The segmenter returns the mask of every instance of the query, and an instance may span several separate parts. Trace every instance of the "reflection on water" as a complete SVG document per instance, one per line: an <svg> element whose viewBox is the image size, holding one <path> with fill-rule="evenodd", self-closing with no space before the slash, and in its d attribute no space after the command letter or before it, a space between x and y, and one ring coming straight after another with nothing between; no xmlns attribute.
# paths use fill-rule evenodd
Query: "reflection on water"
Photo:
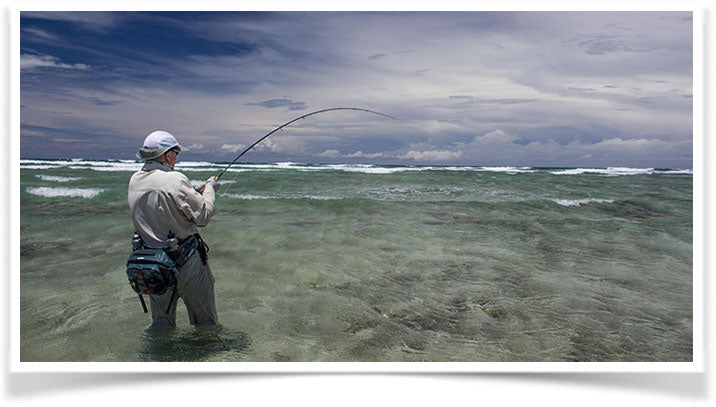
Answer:
<svg viewBox="0 0 716 407"><path fill-rule="evenodd" d="M199 326L176 328L146 329L142 337L142 349L139 355L139 361L158 362L189 362L212 361L240 360L250 346L250 338L245 333L228 329L219 325L217 326Z"/></svg>

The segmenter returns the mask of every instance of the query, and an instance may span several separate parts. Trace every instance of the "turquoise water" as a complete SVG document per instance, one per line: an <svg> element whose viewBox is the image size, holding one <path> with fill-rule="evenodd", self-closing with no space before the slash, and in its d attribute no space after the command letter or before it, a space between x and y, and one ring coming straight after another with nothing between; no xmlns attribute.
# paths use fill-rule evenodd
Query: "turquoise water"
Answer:
<svg viewBox="0 0 716 407"><path fill-rule="evenodd" d="M191 327L180 303L177 329L158 333L144 332L150 321L127 282L123 267L131 247L132 226L126 201L128 179L140 165L131 161L21 160L20 267L21 361L668 361L692 361L692 171L617 168L603 169L555 169L456 167L396 167L357 165L242 164L227 172L217 198L217 214L201 232L209 246L221 327L198 329ZM177 168L198 183L221 170L222 164L181 162Z"/></svg>

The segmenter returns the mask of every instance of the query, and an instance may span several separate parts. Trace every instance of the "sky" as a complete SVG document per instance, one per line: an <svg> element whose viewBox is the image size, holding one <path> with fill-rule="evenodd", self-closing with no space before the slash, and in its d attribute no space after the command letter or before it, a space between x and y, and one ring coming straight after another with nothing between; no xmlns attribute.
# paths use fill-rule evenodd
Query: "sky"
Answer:
<svg viewBox="0 0 716 407"><path fill-rule="evenodd" d="M333 107L354 107L374 110L393 116L395 120L358 111L338 111L311 116L274 134L241 159L248 162L359 163L410 165L693 168L693 25L691 12L556 12L536 11L514 12L20 12L20 158L133 159L145 136L156 129L172 132L186 149L179 160L230 161L244 148L283 123L310 112Z"/></svg>

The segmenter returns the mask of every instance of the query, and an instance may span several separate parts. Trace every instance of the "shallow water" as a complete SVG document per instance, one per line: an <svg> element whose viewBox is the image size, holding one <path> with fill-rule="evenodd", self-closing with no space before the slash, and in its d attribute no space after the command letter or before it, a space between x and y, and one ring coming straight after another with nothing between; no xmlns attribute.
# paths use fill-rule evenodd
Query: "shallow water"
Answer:
<svg viewBox="0 0 716 407"><path fill-rule="evenodd" d="M129 253L132 228L126 201L126 183L138 165L132 162L22 160L21 165L21 361L688 361L692 360L692 176L690 171L631 169L539 169L523 168L328 166L288 164L240 165L226 175L217 200L217 215L201 233L210 246L210 262L216 278L216 296L221 327L201 330L190 326L180 303L177 329L164 332L144 332L150 321L126 280L124 264ZM182 163L179 169L197 182L217 173L222 166L209 163Z"/></svg>

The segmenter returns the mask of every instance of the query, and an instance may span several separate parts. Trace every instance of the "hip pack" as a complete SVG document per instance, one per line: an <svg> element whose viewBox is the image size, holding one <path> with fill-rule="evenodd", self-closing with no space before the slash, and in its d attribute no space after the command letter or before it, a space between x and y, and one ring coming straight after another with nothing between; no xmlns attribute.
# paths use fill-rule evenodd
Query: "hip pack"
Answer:
<svg viewBox="0 0 716 407"><path fill-rule="evenodd" d="M184 265L199 247L200 238L194 235L184 239L173 251L169 248L157 249L143 247L140 240L128 258L126 271L129 283L133 290L138 293L144 312L148 312L142 294L161 295L166 293L169 288L174 288L167 311L168 313L174 299L179 272L178 268ZM134 244L138 238L135 233Z"/></svg>
<svg viewBox="0 0 716 407"><path fill-rule="evenodd" d="M140 249L132 252L127 262L127 274L130 284L134 291L140 294L150 294L161 295L176 284L178 273L175 263L170 257L164 249Z"/></svg>

